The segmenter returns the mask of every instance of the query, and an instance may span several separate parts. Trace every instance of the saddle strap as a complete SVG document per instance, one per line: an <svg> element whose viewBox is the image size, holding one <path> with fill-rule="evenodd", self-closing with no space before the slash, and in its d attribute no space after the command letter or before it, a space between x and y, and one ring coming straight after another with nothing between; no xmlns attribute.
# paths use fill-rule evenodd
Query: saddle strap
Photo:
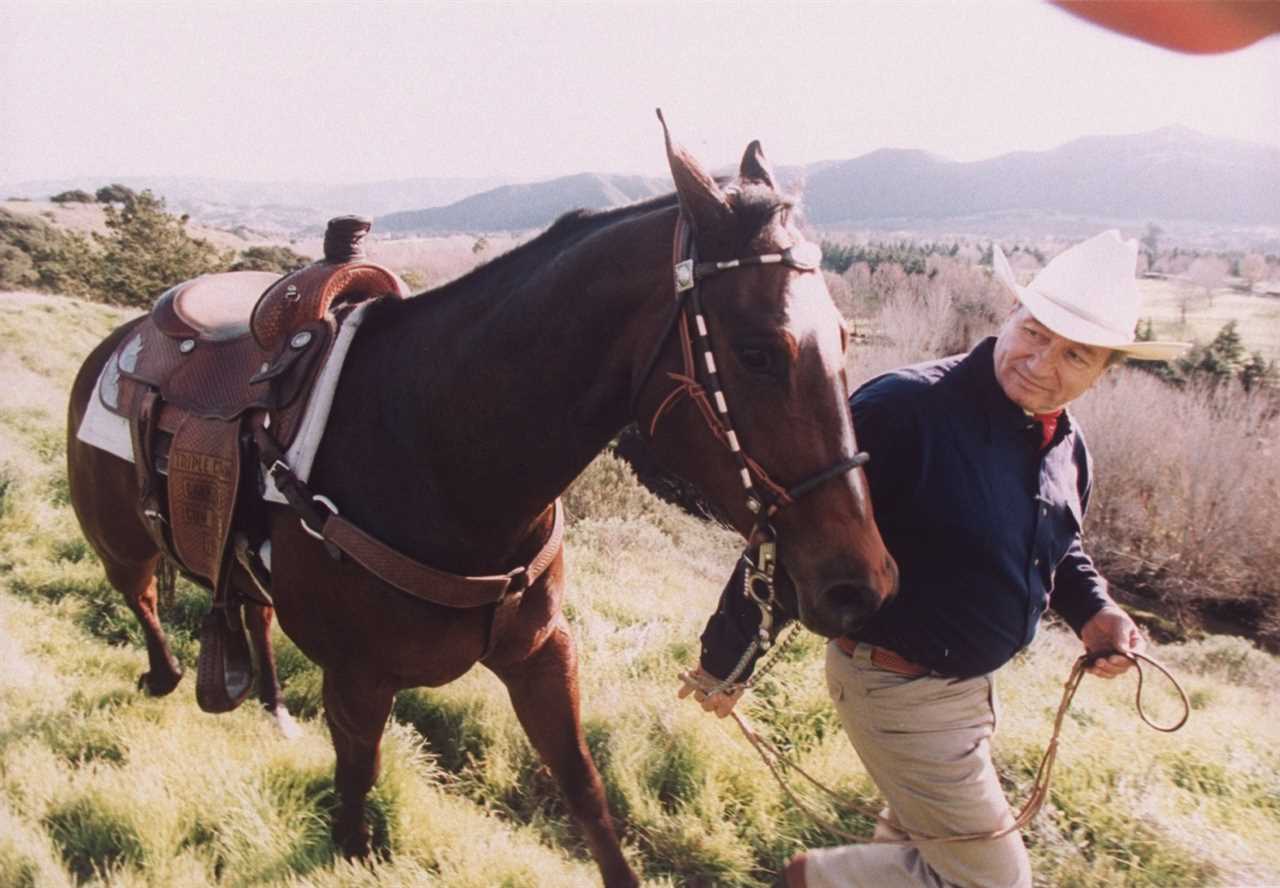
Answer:
<svg viewBox="0 0 1280 888"><path fill-rule="evenodd" d="M471 608L508 602L518 597L550 567L562 547L564 531L563 509L558 498L553 505L554 517L551 533L530 563L502 574L479 576L458 575L425 565L373 537L334 511L318 508L316 504L322 501L293 472L283 458L283 452L267 430L255 421L253 430L261 461L277 488L300 516L306 529L359 564L375 576L403 592L428 602L454 608Z"/></svg>

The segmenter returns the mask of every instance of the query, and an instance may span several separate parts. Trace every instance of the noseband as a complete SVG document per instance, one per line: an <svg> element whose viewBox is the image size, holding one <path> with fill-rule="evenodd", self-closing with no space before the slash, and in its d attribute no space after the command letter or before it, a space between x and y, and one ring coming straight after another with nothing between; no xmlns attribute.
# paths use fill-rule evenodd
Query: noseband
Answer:
<svg viewBox="0 0 1280 888"><path fill-rule="evenodd" d="M742 557L745 563L744 592L762 610L758 636L723 686L733 685L757 650L767 650L772 642L773 607L775 603L776 533L770 520L782 508L831 480L869 462L869 455L862 451L814 474L789 488L776 483L758 462L743 450L736 434L716 366L699 287L702 280L732 270L754 266L780 264L802 273L816 272L821 264L792 247L777 253L758 254L724 261L697 262L693 231L682 211L678 216L674 239L674 268L675 306L636 387L631 412L636 415L636 400L646 384L674 327L679 326L685 372L667 374L677 385L651 416L647 437L653 438L659 419L684 394L693 400L714 436L729 449L737 463L748 509L756 518ZM695 342L702 361L694 359ZM754 547L757 553L754 561L750 554Z"/></svg>

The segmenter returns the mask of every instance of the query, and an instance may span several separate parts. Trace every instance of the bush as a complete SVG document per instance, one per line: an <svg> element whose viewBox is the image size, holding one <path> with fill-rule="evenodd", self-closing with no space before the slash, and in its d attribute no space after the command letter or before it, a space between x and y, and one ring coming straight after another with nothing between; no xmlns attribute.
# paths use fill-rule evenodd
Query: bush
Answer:
<svg viewBox="0 0 1280 888"><path fill-rule="evenodd" d="M107 301L115 304L146 307L165 289L175 283L207 273L226 270L230 257L204 240L193 238L185 231L187 216L176 217L166 212L164 199L143 191L120 208L110 205L105 208L108 235L93 234L99 251L92 280L94 290Z"/></svg>
<svg viewBox="0 0 1280 888"><path fill-rule="evenodd" d="M242 251L239 258L230 267L230 271L266 271L287 274L310 264L311 260L285 246L253 246Z"/></svg>
<svg viewBox="0 0 1280 888"><path fill-rule="evenodd" d="M60 230L39 217L15 214L0 207L0 289L32 289L78 295L89 295L88 276L93 264L90 243L81 235Z"/></svg>
<svg viewBox="0 0 1280 888"><path fill-rule="evenodd" d="M73 189L58 193L50 197L51 201L57 203L95 203L95 197L88 192L80 189Z"/></svg>
<svg viewBox="0 0 1280 888"><path fill-rule="evenodd" d="M97 202L107 204L119 203L127 204L133 201L138 195L132 190L120 184L113 184L99 188L95 195Z"/></svg>
<svg viewBox="0 0 1280 888"><path fill-rule="evenodd" d="M1274 571L1280 557L1280 463L1274 453L1280 422L1266 399L1233 386L1190 385L1183 391L1134 370L1117 370L1107 376L1073 408L1083 424L1099 469L1086 530L1092 552L1112 579L1153 602L1150 608L1194 624L1207 615L1234 623L1238 630L1253 631L1273 648L1280 643L1280 577Z"/></svg>

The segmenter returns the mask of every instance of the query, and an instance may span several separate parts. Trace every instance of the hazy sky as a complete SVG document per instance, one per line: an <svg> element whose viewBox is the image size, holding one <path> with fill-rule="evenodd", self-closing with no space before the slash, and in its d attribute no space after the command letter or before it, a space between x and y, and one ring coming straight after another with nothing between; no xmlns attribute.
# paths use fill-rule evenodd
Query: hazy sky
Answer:
<svg viewBox="0 0 1280 888"><path fill-rule="evenodd" d="M1223 56L1180 56L1092 26L1056 9L1028 2L644 3L235 2L159 2L0 0L0 182L79 175L202 175L252 180L283 179L338 183L421 176L508 176L530 179L583 171L660 173L666 167L653 107L662 106L676 136L712 166L734 163L749 140L759 138L775 164L852 157L878 147L917 147L960 160L1056 145L1084 134L1137 132L1179 122L1205 133L1280 144L1280 37Z"/></svg>

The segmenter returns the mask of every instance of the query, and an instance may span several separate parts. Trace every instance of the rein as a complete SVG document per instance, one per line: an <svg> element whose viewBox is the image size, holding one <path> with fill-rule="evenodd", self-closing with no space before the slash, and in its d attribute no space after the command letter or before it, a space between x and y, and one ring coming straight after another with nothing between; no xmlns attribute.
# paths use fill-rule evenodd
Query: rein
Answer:
<svg viewBox="0 0 1280 888"><path fill-rule="evenodd" d="M829 819L817 813L799 797L788 782L784 772L793 771L822 793L844 807L871 818L897 832L903 832L901 825L866 807L852 802L809 774L752 727L745 717L734 711L731 715L743 735L755 750L789 800L819 827L853 844L924 845L994 840L1022 829L1035 817L1048 797L1053 767L1056 761L1061 731L1067 712L1089 666L1098 659L1119 653L1108 651L1078 657L1064 686L1064 691L1055 716L1052 735L1039 764L1030 794L1017 815L1008 826L989 832L942 836L917 835L904 839L871 839L848 832ZM1135 651L1121 654L1133 663L1137 671L1135 705L1139 718L1152 729L1167 733L1178 731L1189 718L1190 704L1185 691L1166 667L1147 655ZM1160 725L1151 720L1145 712L1142 695L1144 683L1143 661L1162 673L1178 693L1183 709L1183 715L1172 724Z"/></svg>
<svg viewBox="0 0 1280 888"><path fill-rule="evenodd" d="M739 678L758 651L767 651L772 644L773 610L775 606L776 534L771 519L779 510L826 483L870 462L868 453L859 452L808 477L788 488L773 480L765 469L743 449L735 430L714 357L710 333L703 308L700 285L706 279L731 270L768 265L782 265L801 273L814 273L820 268L820 254L815 257L813 244L804 242L775 253L758 254L721 261L698 262L692 227L682 210L678 215L673 241L673 259L675 302L662 333L641 374L632 399L632 415L638 415L638 399L655 368L668 339L678 326L684 371L666 374L676 385L655 410L647 426L647 435L652 440L660 420L682 395L690 397L714 437L730 451L737 463L747 509L756 517L742 557L748 567L744 575L744 592L762 611L759 632L730 675L717 686L718 690L737 689ZM757 551L754 560L749 554L753 548ZM695 344L701 361L695 360Z"/></svg>

